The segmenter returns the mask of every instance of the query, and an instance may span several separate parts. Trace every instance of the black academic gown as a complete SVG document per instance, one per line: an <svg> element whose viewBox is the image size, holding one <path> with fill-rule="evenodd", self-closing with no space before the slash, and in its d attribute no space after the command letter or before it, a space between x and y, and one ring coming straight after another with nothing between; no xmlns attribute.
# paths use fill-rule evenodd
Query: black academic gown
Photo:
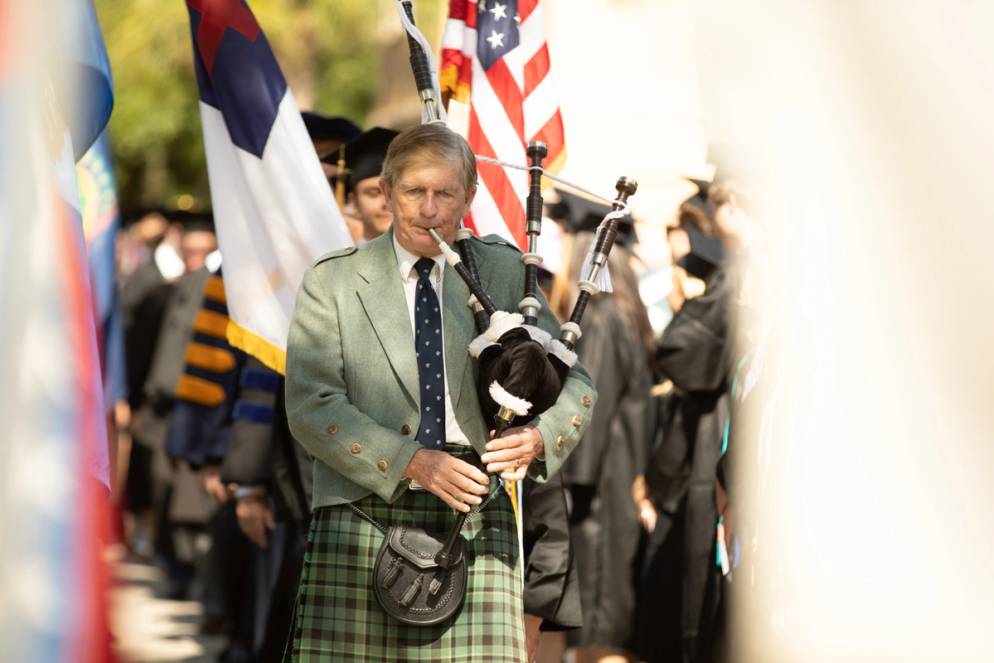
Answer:
<svg viewBox="0 0 994 663"><path fill-rule="evenodd" d="M286 637L290 630L295 598L303 563L310 513L313 461L300 444L295 441L289 431L284 401L284 378L250 355L243 367L231 436L221 468L222 480L227 483L264 488L271 499L277 521L283 529L276 545L270 545L263 553L265 565L271 572L266 592L257 586L256 624L262 631L256 635L258 661L278 660L282 655Z"/></svg>
<svg viewBox="0 0 994 663"><path fill-rule="evenodd" d="M657 350L657 367L674 385L674 392L660 403L660 441L649 464L645 477L659 513L656 529L650 538L641 585L640 610L640 652L647 662L682 660L687 663L711 660L710 644L718 602L714 546L717 515L714 489L724 427L728 417L728 386L732 338L730 317L731 277L721 268L709 277L704 294L685 303L666 328Z"/></svg>
<svg viewBox="0 0 994 663"><path fill-rule="evenodd" d="M165 307L148 374L143 384L143 403L138 413L142 442L154 449L164 449L173 407L175 403L177 383L184 370L187 346L194 332L193 327L194 319L202 304L204 285L210 274L205 268L195 272L186 274L177 281Z"/></svg>
<svg viewBox="0 0 994 663"><path fill-rule="evenodd" d="M140 442L152 453L152 484L153 500L157 511L168 508L162 515L177 522L204 523L210 519L214 509L212 502L203 492L196 474L184 465L174 465L167 456L165 446L176 398L176 386L184 370L187 346L193 334L194 319L202 304L204 285L211 273L205 268L195 272L186 274L178 280L166 307L150 370L143 388L143 401L137 415ZM165 503L168 493L168 507Z"/></svg>
<svg viewBox="0 0 994 663"><path fill-rule="evenodd" d="M153 361L155 349L167 305L175 285L167 282L153 260L149 260L123 281L120 288L119 298L122 315L122 325L125 335L125 345L129 398L129 404L134 412L141 407L143 399L143 387Z"/></svg>
<svg viewBox="0 0 994 663"><path fill-rule="evenodd" d="M284 510L286 518L305 525L309 521L312 477L312 459L289 433L283 397L284 378L268 368L254 357L248 357L245 364L232 433L222 466L222 479L245 486L265 486L278 500L279 509ZM269 380L260 378L269 375Z"/></svg>
<svg viewBox="0 0 994 663"><path fill-rule="evenodd" d="M121 283L119 300L122 314L122 325L125 337L125 355L129 405L133 413L138 413L144 403L144 385L151 368L166 309L175 288L174 284L166 281L153 260L149 260ZM150 445L145 442L140 431L135 431L125 488L126 509L137 513L153 507L152 453Z"/></svg>
<svg viewBox="0 0 994 663"><path fill-rule="evenodd" d="M219 465L226 454L234 425L234 414L241 371L247 356L228 342L223 325L196 324L191 317L190 324L191 333L181 378L173 388L174 397L165 444L166 453L176 462L169 516L173 521L187 525L204 525L212 543L205 557L197 558L206 617L228 622L231 626L228 658L236 659L235 652L251 651L254 632L254 602L256 589L252 574L254 545L239 530L233 501L218 506L205 493L192 471L202 467ZM223 292L218 292L221 275L220 270L201 285L200 307L197 316L227 318L228 312ZM197 356L197 350L210 349L210 353ZM191 476L195 479L192 485L186 482Z"/></svg>
<svg viewBox="0 0 994 663"><path fill-rule="evenodd" d="M579 579L569 533L567 502L561 473L557 473L541 484L529 479L523 481L525 574L523 598L524 610L528 614L542 618L541 631L571 630L583 626Z"/></svg>
<svg viewBox="0 0 994 663"><path fill-rule="evenodd" d="M584 620L584 629L567 635L571 646L596 645L604 648L632 648L635 605L634 569L640 534L636 510L631 497L631 485L644 464L647 447L651 376L648 357L636 333L626 325L610 296L598 296L590 300L582 326L583 333L577 348L579 357L592 376L599 395L589 427L561 471L572 501L570 524L579 574Z"/></svg>

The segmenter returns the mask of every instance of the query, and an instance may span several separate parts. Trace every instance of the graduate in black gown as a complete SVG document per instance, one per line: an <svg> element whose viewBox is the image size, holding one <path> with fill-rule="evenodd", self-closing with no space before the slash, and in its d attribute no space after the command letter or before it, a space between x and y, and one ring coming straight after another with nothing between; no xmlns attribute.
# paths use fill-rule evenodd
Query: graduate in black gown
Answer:
<svg viewBox="0 0 994 663"><path fill-rule="evenodd" d="M523 599L525 615L527 648L530 654L541 650L542 633L575 630L583 627L583 614L580 595L580 585L568 518L569 510L561 471L542 484L527 477L522 483L523 521L523 545L525 554ZM552 301L554 280L561 267L562 232L557 224L551 229L546 225L540 238L539 252L543 257L543 263L539 265L538 282L548 301ZM546 637L547 647L558 648L559 642Z"/></svg>
<svg viewBox="0 0 994 663"><path fill-rule="evenodd" d="M648 316L638 294L637 280L629 264L632 256L630 249L636 239L631 218L622 219L620 236L608 260L613 292L604 292L591 298L582 323L577 352L592 377L600 395L587 431L561 472L570 500L569 522L579 578L584 628L567 633L567 645L576 648L576 662L626 660L633 647L635 606L634 566L640 535L637 514L630 495L632 482L644 464L649 434L652 334ZM610 208L560 191L560 203L551 207L552 216L562 219L565 230L564 269L552 304L561 318L568 318L577 294L576 286L586 254L594 240L596 228Z"/></svg>
<svg viewBox="0 0 994 663"><path fill-rule="evenodd" d="M712 649L719 602L719 572L715 562L717 514L715 487L723 433L729 415L728 392L734 346L734 305L736 290L734 272L725 266L726 249L713 218L713 210L702 196L681 206L678 226L669 230L674 263L705 283L704 293L691 299L671 298L675 313L658 344L655 363L664 378L672 382L672 391L660 402L658 440L646 471L646 483L656 522L650 534L640 586L639 652L646 661L694 663L713 660Z"/></svg>

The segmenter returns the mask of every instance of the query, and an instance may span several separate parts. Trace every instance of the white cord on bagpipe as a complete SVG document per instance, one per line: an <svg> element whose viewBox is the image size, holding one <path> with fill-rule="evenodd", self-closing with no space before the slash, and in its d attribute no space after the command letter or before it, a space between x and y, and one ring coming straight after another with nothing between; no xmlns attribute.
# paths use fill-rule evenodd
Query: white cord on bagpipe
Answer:
<svg viewBox="0 0 994 663"><path fill-rule="evenodd" d="M601 293L609 293L613 292L613 287L608 264L604 263L593 282ZM596 234L600 232L607 222L613 219L619 219L627 215L627 203L621 210L613 210L606 215L599 225ZM593 242L586 255L580 273L589 275L591 273L594 253L594 248L597 242Z"/></svg>
<svg viewBox="0 0 994 663"><path fill-rule="evenodd" d="M480 155L475 155L478 161L497 165L508 168L525 171L537 170L550 179L571 189L581 192L610 206L621 205L621 209L616 210L612 209L602 220L596 231L598 234L608 221L622 218L628 214L628 207L627 202L621 203L615 200L603 197L569 181L549 173L543 168L539 166L523 166ZM609 270L606 263L598 274L594 282L600 292L611 293L613 289ZM592 243L581 269L581 274L590 274L592 266L594 248L596 244Z"/></svg>
<svg viewBox="0 0 994 663"><path fill-rule="evenodd" d="M507 162L497 159L480 155L475 155L477 161L497 165L508 168L524 171L528 171L537 170L542 172L543 176L562 185L596 199L610 206L618 203L615 200L603 197L581 186L550 173L542 167L538 166L526 166ZM628 213L627 203L620 203L624 206L621 211L623 212L622 216ZM610 218L619 218L613 216Z"/></svg>
<svg viewBox="0 0 994 663"><path fill-rule="evenodd" d="M437 73L438 69L432 48L420 30L410 21L400 0L397 1L396 5L402 24L405 29L421 47L426 56L432 79L432 84L435 96L437 110L440 121L444 123L446 120L446 113L441 101L442 99ZM427 111L422 108L422 124L427 120Z"/></svg>

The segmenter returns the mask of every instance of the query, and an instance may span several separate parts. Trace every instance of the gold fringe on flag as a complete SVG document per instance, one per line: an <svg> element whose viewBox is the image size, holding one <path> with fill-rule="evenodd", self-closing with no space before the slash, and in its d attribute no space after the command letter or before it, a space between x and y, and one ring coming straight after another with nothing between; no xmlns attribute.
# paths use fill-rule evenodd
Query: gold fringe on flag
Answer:
<svg viewBox="0 0 994 663"><path fill-rule="evenodd" d="M230 344L257 358L269 368L285 376L286 354L284 350L244 328L229 319L227 327L227 339Z"/></svg>

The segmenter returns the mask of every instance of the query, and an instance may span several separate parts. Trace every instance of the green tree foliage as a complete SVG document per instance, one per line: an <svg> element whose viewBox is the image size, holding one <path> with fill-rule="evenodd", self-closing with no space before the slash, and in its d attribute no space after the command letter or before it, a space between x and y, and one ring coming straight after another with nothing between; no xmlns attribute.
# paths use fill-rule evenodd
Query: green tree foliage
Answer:
<svg viewBox="0 0 994 663"><path fill-rule="evenodd" d="M109 129L114 153L122 210L143 206L174 206L181 194L193 195L197 208L210 206L188 15L183 0L96 0L96 8L109 52L115 86L115 106ZM374 98L377 69L377 36L384 11L392 11L392 3L337 0L250 0L250 5L271 44L301 108L345 116L361 124Z"/></svg>

